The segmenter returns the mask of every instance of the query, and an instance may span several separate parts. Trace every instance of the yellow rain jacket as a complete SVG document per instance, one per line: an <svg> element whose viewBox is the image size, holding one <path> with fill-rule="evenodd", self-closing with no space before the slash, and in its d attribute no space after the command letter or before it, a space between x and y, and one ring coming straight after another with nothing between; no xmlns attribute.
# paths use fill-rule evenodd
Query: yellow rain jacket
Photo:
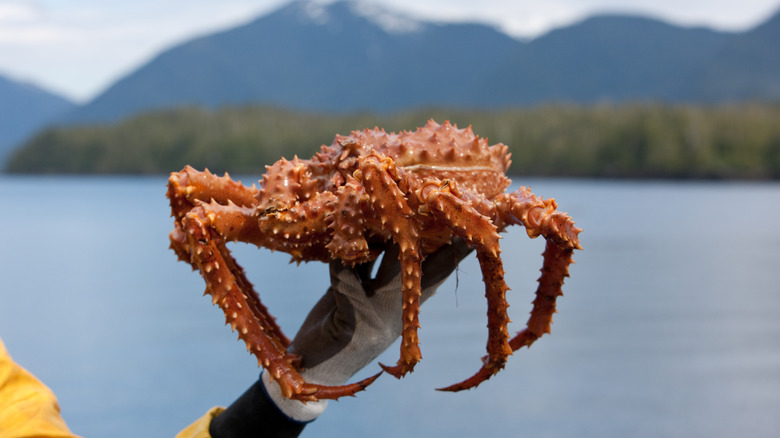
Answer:
<svg viewBox="0 0 780 438"><path fill-rule="evenodd" d="M54 393L33 375L12 360L0 338L0 437L6 438L27 437L52 438L79 438L70 431L60 414L60 409ZM178 434L176 438L209 438L208 428L212 419L224 410L223 408L212 408L208 413Z"/></svg>

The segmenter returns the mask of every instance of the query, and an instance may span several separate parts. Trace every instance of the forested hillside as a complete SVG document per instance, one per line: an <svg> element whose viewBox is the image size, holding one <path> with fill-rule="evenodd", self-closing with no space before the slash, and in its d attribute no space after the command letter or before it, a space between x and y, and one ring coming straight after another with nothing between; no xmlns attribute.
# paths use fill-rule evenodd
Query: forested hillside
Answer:
<svg viewBox="0 0 780 438"><path fill-rule="evenodd" d="M647 178L711 178L780 179L780 105L754 104L711 106L675 106L648 104L622 104L589 106L555 105L499 111L423 109L390 115L360 114L330 115L295 112L265 107L232 107L213 111L196 108L147 113L110 125L63 127L48 129L32 139L11 157L6 170L10 172L49 173L87 173L162 174L178 170L186 164L215 171L257 175L282 156L308 158L323 144L330 144L335 134L377 126L393 131L416 128L432 117L440 122L448 120L462 127L471 124L478 135L489 138L491 143L503 142L511 148L513 162L510 173L517 175L574 177Z"/></svg>
<svg viewBox="0 0 780 438"><path fill-rule="evenodd" d="M30 83L11 79L0 74L0 164L4 162L5 158L19 143L52 120L76 107L74 103L62 97Z"/></svg>

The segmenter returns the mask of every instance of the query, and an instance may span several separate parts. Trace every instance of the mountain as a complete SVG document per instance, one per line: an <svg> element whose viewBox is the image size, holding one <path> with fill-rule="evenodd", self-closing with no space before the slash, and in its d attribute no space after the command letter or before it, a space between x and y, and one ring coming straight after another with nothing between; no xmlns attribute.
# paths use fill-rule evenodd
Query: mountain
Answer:
<svg viewBox="0 0 780 438"><path fill-rule="evenodd" d="M780 10L774 16L754 29L737 35L725 42L707 62L700 64L690 83L690 99L704 101L718 101L742 99L780 99Z"/></svg>
<svg viewBox="0 0 780 438"><path fill-rule="evenodd" d="M512 100L530 103L551 99L580 102L638 100L679 100L679 77L690 77L690 72L706 60L729 38L728 34L701 28L682 28L656 20L635 16L604 15L590 18L565 28L555 30L534 40L529 44L531 56L508 67L507 71L522 71L523 63L533 63L539 70L526 79L533 91L516 87Z"/></svg>
<svg viewBox="0 0 780 438"><path fill-rule="evenodd" d="M146 65L121 80L74 115L76 119L86 120L115 119L139 110L185 104L212 106L253 102L269 103L310 110L392 109L429 104L466 104L470 101L462 97L459 90L472 90L481 84L480 65L488 65L518 44L515 40L490 27L470 24L435 25L392 14L363 3L341 2L324 5L312 2L296 2L238 28L196 39L162 53Z"/></svg>
<svg viewBox="0 0 780 438"><path fill-rule="evenodd" d="M260 103L314 111L392 111L425 105L495 107L532 104L552 100L579 102L642 100L712 102L758 98L780 98L780 56L778 16L747 33L730 33L676 26L645 17L606 15L593 17L528 41L518 41L490 26L471 23L443 24L420 21L354 0L324 4L312 1L294 1L267 15L233 29L200 37L165 51L68 116L70 122L117 120L138 111L186 105L213 107L235 104Z"/></svg>
<svg viewBox="0 0 780 438"><path fill-rule="evenodd" d="M29 83L16 81L0 75L0 163L3 162L13 147L47 123L75 108L75 104L67 99L42 89Z"/></svg>

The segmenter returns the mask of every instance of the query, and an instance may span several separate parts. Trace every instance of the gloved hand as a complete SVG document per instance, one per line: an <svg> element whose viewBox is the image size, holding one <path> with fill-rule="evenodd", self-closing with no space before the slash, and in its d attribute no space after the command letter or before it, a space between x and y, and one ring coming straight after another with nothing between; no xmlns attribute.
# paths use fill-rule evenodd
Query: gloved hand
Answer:
<svg viewBox="0 0 780 438"><path fill-rule="evenodd" d="M301 374L308 382L325 385L342 385L362 368L373 361L399 337L402 329L401 306L401 272L397 246L391 245L385 252L375 277L370 279L373 263L358 265L353 268L344 266L337 260L330 263L331 286L310 312L292 342L290 351L301 356ZM451 245L446 245L424 259L422 267L422 290L421 303L434 294L437 288L455 269L460 261L472 250L459 239L455 239ZM263 372L259 386L278 410L291 420L292 430L279 436L297 436L305 423L314 419L323 412L327 404L326 400L304 403L283 397L278 386L267 374ZM214 419L212 426L212 436L217 436L214 424L228 420L232 406L227 411ZM241 398L246 398L250 392L255 393L258 389L251 389ZM264 402L258 409L268 410ZM252 415L248 410L240 415ZM257 393L252 398L262 398ZM263 416L261 411L253 414Z"/></svg>
<svg viewBox="0 0 780 438"><path fill-rule="evenodd" d="M375 277L370 279L373 263L358 265L353 268L347 267L337 260L330 262L331 286L311 311L293 340L290 351L302 357L301 374L308 382L330 386L343 385L357 372L373 361L399 337L402 329L401 306L401 268L398 258L398 246L392 245L385 252ZM438 286L453 272L457 264L472 250L458 238L453 244L444 247L424 259L423 266L421 303L434 294ZM309 402L305 404L284 398L275 383L266 375L264 379L266 389L276 403L285 414L299 421L311 421L324 410L328 401Z"/></svg>

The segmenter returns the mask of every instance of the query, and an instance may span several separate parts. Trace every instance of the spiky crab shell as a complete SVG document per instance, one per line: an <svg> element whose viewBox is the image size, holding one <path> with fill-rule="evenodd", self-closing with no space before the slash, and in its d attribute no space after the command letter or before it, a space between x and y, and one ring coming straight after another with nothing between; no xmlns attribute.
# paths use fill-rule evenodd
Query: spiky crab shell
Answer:
<svg viewBox="0 0 780 438"><path fill-rule="evenodd" d="M276 207L279 202L301 202L311 199L316 192L336 190L350 178L358 168L358 159L375 152L391 159L396 166L412 174L419 180L430 177L441 180L450 179L491 199L503 192L511 182L505 175L511 163L508 147L500 143L490 146L487 139L476 136L470 127L460 129L449 122L439 124L430 119L426 125L415 130L390 133L378 128L352 132L349 136L337 135L331 145L325 146L309 160L302 160L296 157L292 161L283 159L271 166L267 166L258 197L260 208Z"/></svg>
<svg viewBox="0 0 780 438"><path fill-rule="evenodd" d="M430 119L426 125L414 131L404 131L400 133L388 133L377 128L370 130L357 131L346 137L338 136L332 145L324 148L317 157L326 162L343 155L344 149L353 144L358 148L358 155L363 156L374 151L382 154L393 160L396 166L414 174L416 178L434 177L441 180L451 179L484 195L489 199L503 192L510 183L505 174L511 163L508 147L503 144L489 145L487 139L476 136L470 127L460 129L448 122L440 124Z"/></svg>
<svg viewBox="0 0 780 438"><path fill-rule="evenodd" d="M447 121L441 125L430 119L426 125L413 131L389 133L377 128L353 132L348 136L337 135L331 145L324 147L310 159L282 159L267 167L258 191L256 209L261 222L260 227L267 235L272 248L290 253L295 262L336 258L350 264L373 260L381 251L371 249L373 243L381 244L391 239L395 218L376 215L362 186L360 163L370 156L383 161L390 172L405 175L406 183L398 181L407 195L408 206L415 212L420 203L412 192L416 190L419 194L426 181L452 181L475 194L480 200L490 200L503 193L510 183L505 174L511 162L507 146L501 144L489 145L487 139L476 136L470 127L460 129ZM428 216L416 215L424 232L422 242L425 253L430 253L453 238L450 229ZM332 232L340 227L342 232Z"/></svg>

